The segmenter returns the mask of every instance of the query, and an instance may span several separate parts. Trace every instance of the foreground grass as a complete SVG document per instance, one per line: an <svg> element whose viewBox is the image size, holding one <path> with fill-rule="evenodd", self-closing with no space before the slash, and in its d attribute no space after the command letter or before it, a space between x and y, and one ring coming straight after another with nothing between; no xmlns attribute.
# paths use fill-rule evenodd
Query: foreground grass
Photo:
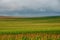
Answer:
<svg viewBox="0 0 60 40"><path fill-rule="evenodd" d="M44 33L28 33L24 34L4 34L0 35L0 40L60 40L60 34L50 34L46 33L48 34Z"/></svg>

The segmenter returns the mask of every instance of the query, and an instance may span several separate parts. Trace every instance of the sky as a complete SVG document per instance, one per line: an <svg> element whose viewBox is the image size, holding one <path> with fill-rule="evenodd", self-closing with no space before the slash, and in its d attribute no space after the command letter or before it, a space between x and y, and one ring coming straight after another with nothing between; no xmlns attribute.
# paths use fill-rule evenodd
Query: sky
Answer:
<svg viewBox="0 0 60 40"><path fill-rule="evenodd" d="M0 0L0 16L18 16L31 17L36 16L34 17L39 16L60 16L60 0Z"/></svg>

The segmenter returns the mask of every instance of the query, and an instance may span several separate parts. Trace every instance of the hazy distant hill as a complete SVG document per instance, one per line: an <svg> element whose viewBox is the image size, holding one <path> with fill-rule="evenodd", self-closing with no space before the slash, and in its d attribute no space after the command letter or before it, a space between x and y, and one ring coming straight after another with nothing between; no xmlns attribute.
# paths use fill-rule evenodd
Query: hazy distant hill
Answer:
<svg viewBox="0 0 60 40"><path fill-rule="evenodd" d="M22 17L18 16L0 16L0 18L55 18L60 17L60 16L47 16L35 17L24 17L20 16Z"/></svg>

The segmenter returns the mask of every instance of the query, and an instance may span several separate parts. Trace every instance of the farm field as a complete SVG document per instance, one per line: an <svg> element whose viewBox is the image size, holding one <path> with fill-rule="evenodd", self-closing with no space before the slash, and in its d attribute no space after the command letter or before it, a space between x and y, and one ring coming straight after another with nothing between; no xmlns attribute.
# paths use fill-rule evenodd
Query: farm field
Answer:
<svg viewBox="0 0 60 40"><path fill-rule="evenodd" d="M60 40L60 16L54 16L50 17L40 17L26 18L8 18L10 17L4 18L0 18L0 40Z"/></svg>

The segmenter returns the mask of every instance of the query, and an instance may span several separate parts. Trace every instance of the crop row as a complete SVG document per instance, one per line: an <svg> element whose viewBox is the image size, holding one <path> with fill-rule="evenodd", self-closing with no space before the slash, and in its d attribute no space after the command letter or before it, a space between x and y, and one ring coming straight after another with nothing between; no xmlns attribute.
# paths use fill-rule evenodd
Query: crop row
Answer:
<svg viewBox="0 0 60 40"><path fill-rule="evenodd" d="M40 33L29 33L31 34L27 33L25 34L0 34L0 40L60 40L60 34L52 34Z"/></svg>

